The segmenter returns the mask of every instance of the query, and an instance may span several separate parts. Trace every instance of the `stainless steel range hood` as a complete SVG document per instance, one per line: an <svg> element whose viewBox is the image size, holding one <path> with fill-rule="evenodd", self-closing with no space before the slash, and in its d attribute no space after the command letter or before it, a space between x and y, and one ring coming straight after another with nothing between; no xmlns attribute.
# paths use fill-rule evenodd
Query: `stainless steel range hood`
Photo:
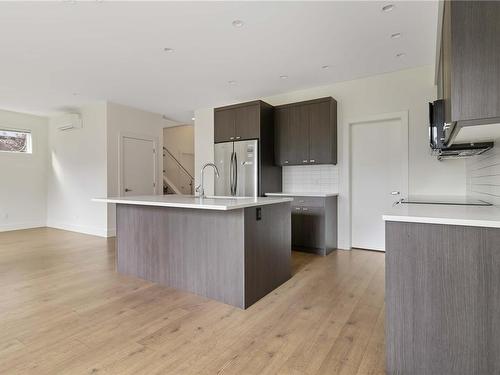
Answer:
<svg viewBox="0 0 500 375"><path fill-rule="evenodd" d="M494 146L494 142L482 142L480 143L474 143L454 144L449 147L445 147L438 149L433 149L432 151L435 156L437 156L438 160L454 159L459 158L470 157L475 155L479 155L489 150Z"/></svg>

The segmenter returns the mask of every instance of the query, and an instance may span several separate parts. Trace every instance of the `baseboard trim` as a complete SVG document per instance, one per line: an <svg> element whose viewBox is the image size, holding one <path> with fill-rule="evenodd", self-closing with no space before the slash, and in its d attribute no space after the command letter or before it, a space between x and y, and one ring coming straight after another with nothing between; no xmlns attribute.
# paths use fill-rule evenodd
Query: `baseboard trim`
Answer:
<svg viewBox="0 0 500 375"><path fill-rule="evenodd" d="M0 232L4 232L11 231L28 229L44 227L46 226L46 222L32 222L30 223L24 223L4 224L0 225Z"/></svg>
<svg viewBox="0 0 500 375"><path fill-rule="evenodd" d="M110 232L107 228L103 228L88 226L71 224L55 222L49 222L45 225L48 227L80 233L97 236L101 237L105 237L105 238L114 236L114 233L108 233Z"/></svg>

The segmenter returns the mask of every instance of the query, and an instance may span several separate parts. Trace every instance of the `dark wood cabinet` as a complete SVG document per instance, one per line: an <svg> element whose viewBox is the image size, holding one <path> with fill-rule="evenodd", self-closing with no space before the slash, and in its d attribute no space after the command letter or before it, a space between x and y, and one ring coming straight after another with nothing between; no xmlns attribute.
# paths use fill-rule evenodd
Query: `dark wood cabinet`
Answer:
<svg viewBox="0 0 500 375"><path fill-rule="evenodd" d="M274 192L281 191L282 187L282 173L281 168L275 162L274 142L275 138L274 121L274 107L260 100L227 106L214 109L214 143L229 142L234 142L254 139L258 140L258 196L268 192Z"/></svg>
<svg viewBox="0 0 500 375"><path fill-rule="evenodd" d="M386 374L431 375L443 374L466 375L500 374L500 293L497 288L500 283L500 229L480 227L404 222L386 222L385 290L386 318L385 322L386 338Z"/></svg>
<svg viewBox="0 0 500 375"><path fill-rule="evenodd" d="M337 248L337 196L321 197L311 197L291 196L294 200L291 205L292 223L292 248L295 250L310 252L322 255L326 255Z"/></svg>
<svg viewBox="0 0 500 375"><path fill-rule="evenodd" d="M275 153L275 161L277 165L286 165L290 162L292 154L291 142L290 121L290 111L286 108L277 108L275 111L275 147L274 145Z"/></svg>
<svg viewBox="0 0 500 375"><path fill-rule="evenodd" d="M334 145L332 139L334 139L336 144L336 137L332 133L334 130L331 124L331 116L334 109L332 107L333 103L328 101L312 104L309 109L309 117L310 121L309 132L309 163L336 163L336 153L333 149L336 145Z"/></svg>
<svg viewBox="0 0 500 375"><path fill-rule="evenodd" d="M294 103L276 107L275 127L276 129L275 140L276 164L282 165L337 164L337 104L334 98L329 97L298 103Z"/></svg>
<svg viewBox="0 0 500 375"><path fill-rule="evenodd" d="M437 68L438 84L438 94L445 102L445 122L450 123L456 123L458 131L462 126L489 124L500 122L500 2L494 1L444 1L442 19L440 56Z"/></svg>
<svg viewBox="0 0 500 375"><path fill-rule="evenodd" d="M288 164L295 165L308 163L309 157L309 128L310 124L309 119L310 112L309 111L309 106L306 105L302 106L293 106L289 108L290 118L290 126L288 127L289 149L288 151L289 155Z"/></svg>
<svg viewBox="0 0 500 375"><path fill-rule="evenodd" d="M214 143L243 140L256 139L260 138L261 116L263 107L268 109L273 107L261 101L254 101L240 104L214 109ZM269 124L265 126L274 126Z"/></svg>
<svg viewBox="0 0 500 375"><path fill-rule="evenodd" d="M214 113L214 142L222 142L234 139L235 129L234 115L234 111L230 110L216 110Z"/></svg>
<svg viewBox="0 0 500 375"><path fill-rule="evenodd" d="M234 137L235 135L235 140L245 140L258 138L260 135L260 104L255 104L253 105L239 107L234 110L235 130Z"/></svg>

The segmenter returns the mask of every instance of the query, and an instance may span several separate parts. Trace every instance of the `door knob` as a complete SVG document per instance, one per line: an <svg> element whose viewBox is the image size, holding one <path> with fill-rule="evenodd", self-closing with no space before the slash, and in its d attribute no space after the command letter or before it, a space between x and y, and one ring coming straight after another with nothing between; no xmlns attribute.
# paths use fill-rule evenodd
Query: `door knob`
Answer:
<svg viewBox="0 0 500 375"><path fill-rule="evenodd" d="M133 190L131 189L125 188L125 192L129 192Z"/></svg>

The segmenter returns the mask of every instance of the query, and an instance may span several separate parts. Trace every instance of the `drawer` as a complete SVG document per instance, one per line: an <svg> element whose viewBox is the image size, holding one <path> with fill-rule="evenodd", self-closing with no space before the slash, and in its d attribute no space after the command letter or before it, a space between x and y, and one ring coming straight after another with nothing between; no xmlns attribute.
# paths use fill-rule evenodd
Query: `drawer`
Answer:
<svg viewBox="0 0 500 375"><path fill-rule="evenodd" d="M325 206L325 198L319 197L306 197L290 196L294 199L291 203L292 207L297 206L317 207L322 208Z"/></svg>

